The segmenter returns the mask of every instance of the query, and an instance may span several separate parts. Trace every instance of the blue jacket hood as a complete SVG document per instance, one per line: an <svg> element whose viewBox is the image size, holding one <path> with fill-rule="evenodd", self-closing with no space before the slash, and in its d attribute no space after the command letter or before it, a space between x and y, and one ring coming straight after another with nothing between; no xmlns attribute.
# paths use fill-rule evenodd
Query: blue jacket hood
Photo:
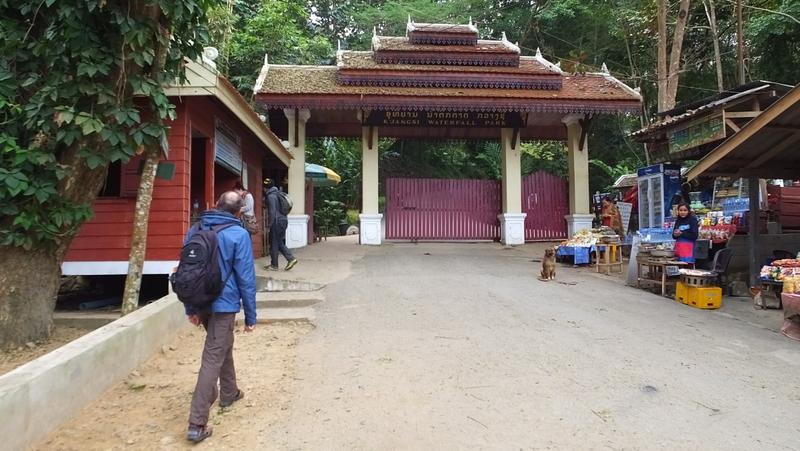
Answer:
<svg viewBox="0 0 800 451"><path fill-rule="evenodd" d="M204 228L214 226L228 224L236 224L241 225L240 219L229 213L217 210L210 210L200 214L200 221Z"/></svg>

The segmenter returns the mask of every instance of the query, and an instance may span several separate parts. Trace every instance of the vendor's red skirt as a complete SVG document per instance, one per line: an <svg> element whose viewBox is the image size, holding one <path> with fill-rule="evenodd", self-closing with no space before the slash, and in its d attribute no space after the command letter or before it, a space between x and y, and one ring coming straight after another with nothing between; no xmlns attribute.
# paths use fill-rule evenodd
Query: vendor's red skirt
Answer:
<svg viewBox="0 0 800 451"><path fill-rule="evenodd" d="M678 240L675 244L675 254L678 260L682 262L690 263L694 263L695 261L693 253L694 253L694 242L690 241L686 241Z"/></svg>

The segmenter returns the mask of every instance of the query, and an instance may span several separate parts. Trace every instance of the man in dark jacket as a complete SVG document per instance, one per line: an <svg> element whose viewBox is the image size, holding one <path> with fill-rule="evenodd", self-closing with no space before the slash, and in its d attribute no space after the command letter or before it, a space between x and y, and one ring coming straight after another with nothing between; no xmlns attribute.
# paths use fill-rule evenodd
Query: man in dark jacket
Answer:
<svg viewBox="0 0 800 451"><path fill-rule="evenodd" d="M192 399L187 436L188 441L199 442L211 435L212 431L207 425L210 408L218 396L217 381L219 381L219 405L226 408L243 397L244 393L238 389L233 358L234 329L235 317L243 305L245 313L245 332L253 332L256 322L256 287L254 265L250 235L242 226L238 217L244 202L237 192L231 191L223 194L218 201L216 209L202 214L200 218L201 226L205 229L215 226L232 224L217 233L220 272L225 283L221 293L208 310L198 311L187 306L186 311L190 322L195 325L203 324L207 333L197 382ZM190 230L185 239L187 243L194 230Z"/></svg>
<svg viewBox="0 0 800 451"><path fill-rule="evenodd" d="M264 269L278 271L279 252L287 259L287 264L284 270L290 270L297 264L297 260L288 249L285 242L286 232L288 225L288 220L286 216L281 210L278 190L271 179L265 179L264 183L268 188L266 195L270 235L270 253L271 263Z"/></svg>

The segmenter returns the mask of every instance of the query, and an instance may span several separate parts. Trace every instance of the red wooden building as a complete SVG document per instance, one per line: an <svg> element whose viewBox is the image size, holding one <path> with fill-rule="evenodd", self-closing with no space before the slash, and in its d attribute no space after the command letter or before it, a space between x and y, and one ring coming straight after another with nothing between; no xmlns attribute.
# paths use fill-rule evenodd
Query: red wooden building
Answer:
<svg viewBox="0 0 800 451"><path fill-rule="evenodd" d="M261 197L263 176L281 180L285 177L291 155L231 84L217 73L212 61L204 59L203 63L188 63L187 81L184 85L168 87L167 92L176 108L177 117L170 125L168 157L161 164L164 174L174 171L170 178L161 178L156 181L150 213L144 274L168 274L176 265L183 238L196 214L214 206L220 194L231 189L239 178L254 195L257 218L263 218ZM62 275L126 275L132 232L132 227L141 160L138 156L126 164L111 164L104 188L94 205L94 218L84 224L71 246L62 265ZM262 256L262 235L252 235L255 256Z"/></svg>

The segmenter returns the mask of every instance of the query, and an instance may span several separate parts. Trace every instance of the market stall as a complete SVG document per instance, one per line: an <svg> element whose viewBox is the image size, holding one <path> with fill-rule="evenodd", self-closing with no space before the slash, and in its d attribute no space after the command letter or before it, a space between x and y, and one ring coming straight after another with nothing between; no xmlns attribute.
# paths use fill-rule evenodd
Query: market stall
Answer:
<svg viewBox="0 0 800 451"><path fill-rule="evenodd" d="M618 234L612 229L608 227L602 227L594 229L578 231L572 238L561 243L556 250L556 257L562 262L566 262L570 260L573 265L587 265L592 263L592 257L597 255L598 246L605 247L602 245L617 245L621 242Z"/></svg>
<svg viewBox="0 0 800 451"><path fill-rule="evenodd" d="M687 173L686 178L691 181L703 176L742 178L748 178L748 187L761 186L759 179L800 179L800 154L796 151L800 141L800 86L793 89L763 110L753 112L754 118L697 162ZM745 251L751 287L762 288L759 270L763 265L763 259L771 255L774 250L786 250L793 254L799 249L796 236L783 234L768 225L768 216L761 214L763 198L759 196L760 189L748 189L747 213L741 215L747 231L746 243L734 236L728 243L728 247L736 246ZM794 210L787 205L787 219L794 219ZM741 254L737 252L731 264L734 265Z"/></svg>

